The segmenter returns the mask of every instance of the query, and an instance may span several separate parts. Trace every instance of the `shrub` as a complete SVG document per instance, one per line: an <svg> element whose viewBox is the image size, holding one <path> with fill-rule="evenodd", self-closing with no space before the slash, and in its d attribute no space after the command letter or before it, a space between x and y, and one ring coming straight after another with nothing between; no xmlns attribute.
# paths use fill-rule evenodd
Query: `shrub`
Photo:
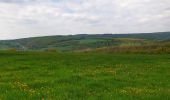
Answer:
<svg viewBox="0 0 170 100"><path fill-rule="evenodd" d="M54 48L49 48L45 51L50 52L58 52L60 51Z"/></svg>
<svg viewBox="0 0 170 100"><path fill-rule="evenodd" d="M7 50L11 52L16 52L18 50L15 48L11 48Z"/></svg>

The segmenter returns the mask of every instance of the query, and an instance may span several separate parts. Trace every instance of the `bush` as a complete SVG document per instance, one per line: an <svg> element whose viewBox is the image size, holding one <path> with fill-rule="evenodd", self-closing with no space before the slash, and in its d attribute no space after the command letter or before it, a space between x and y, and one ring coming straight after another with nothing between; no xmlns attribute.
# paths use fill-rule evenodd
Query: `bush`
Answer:
<svg viewBox="0 0 170 100"><path fill-rule="evenodd" d="M11 52L16 52L18 50L15 48L11 48L7 50Z"/></svg>
<svg viewBox="0 0 170 100"><path fill-rule="evenodd" d="M58 52L60 51L54 48L49 48L45 51L50 52Z"/></svg>

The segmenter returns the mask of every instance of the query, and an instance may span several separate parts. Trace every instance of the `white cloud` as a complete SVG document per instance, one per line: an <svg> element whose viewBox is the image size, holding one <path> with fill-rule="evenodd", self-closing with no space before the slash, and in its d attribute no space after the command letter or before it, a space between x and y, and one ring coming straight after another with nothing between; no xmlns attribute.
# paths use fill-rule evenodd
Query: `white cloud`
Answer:
<svg viewBox="0 0 170 100"><path fill-rule="evenodd" d="M166 31L170 31L169 27L170 27L170 0L0 0L0 39L15 38L34 36L66 34L95 33L128 33L143 32Z"/></svg>

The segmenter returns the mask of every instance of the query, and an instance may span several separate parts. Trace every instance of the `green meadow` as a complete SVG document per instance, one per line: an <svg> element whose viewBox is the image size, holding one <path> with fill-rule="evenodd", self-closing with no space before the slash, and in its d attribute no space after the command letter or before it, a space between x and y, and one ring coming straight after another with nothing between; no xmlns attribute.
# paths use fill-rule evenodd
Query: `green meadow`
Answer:
<svg viewBox="0 0 170 100"><path fill-rule="evenodd" d="M0 100L133 100L170 100L170 54L121 54L101 52L88 52L72 53L42 52L31 52L1 51L0 54Z"/></svg>

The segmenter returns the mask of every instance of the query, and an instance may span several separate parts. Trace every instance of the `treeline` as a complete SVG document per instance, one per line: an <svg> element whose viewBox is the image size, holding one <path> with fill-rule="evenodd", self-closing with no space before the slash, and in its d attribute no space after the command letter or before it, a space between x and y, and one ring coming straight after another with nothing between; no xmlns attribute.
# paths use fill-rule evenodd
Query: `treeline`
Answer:
<svg viewBox="0 0 170 100"><path fill-rule="evenodd" d="M135 53L133 54L138 53L139 53L143 54L141 53L155 54L170 53L170 43L169 41L167 42L158 42L154 44L143 45L133 46L121 46L105 47L96 49L92 49L87 51L82 51L85 52L101 52L116 53Z"/></svg>

